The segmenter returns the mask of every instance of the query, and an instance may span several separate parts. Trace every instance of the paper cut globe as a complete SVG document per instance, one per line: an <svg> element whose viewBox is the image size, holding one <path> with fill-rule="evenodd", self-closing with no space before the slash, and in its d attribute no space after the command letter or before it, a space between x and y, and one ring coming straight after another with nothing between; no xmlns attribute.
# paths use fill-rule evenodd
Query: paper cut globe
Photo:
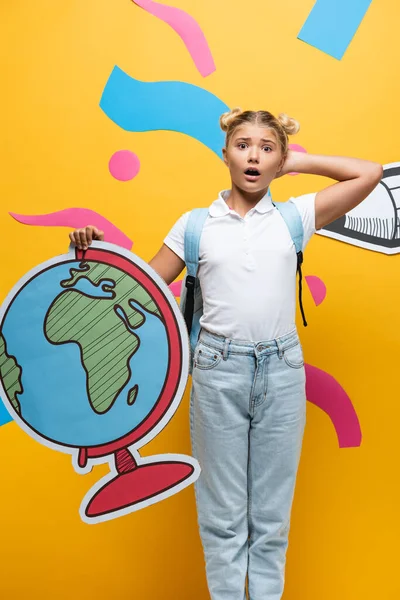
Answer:
<svg viewBox="0 0 400 600"><path fill-rule="evenodd" d="M128 449L132 445L139 447L158 433L174 413L182 397L188 375L189 348L186 328L175 299L165 283L138 257L111 244L97 243L84 254L79 251L54 258L31 271L14 288L5 301L0 317L0 332L1 396L10 413L28 433L43 443L74 454L79 467L84 469L90 459L114 455L118 481L102 492L102 500L92 498L86 516L99 516L131 507L193 477L196 465L193 461L156 461L157 465L140 466ZM126 483L126 475L134 473L136 489ZM138 468L142 470L138 487Z"/></svg>

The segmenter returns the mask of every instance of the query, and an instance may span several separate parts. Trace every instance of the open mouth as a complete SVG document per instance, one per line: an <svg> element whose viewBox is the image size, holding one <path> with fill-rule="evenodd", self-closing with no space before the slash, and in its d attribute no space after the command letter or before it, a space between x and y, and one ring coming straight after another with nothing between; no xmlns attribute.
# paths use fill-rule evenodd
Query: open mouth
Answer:
<svg viewBox="0 0 400 600"><path fill-rule="evenodd" d="M245 171L245 176L248 181L256 181L260 176L260 172L255 168L250 168Z"/></svg>

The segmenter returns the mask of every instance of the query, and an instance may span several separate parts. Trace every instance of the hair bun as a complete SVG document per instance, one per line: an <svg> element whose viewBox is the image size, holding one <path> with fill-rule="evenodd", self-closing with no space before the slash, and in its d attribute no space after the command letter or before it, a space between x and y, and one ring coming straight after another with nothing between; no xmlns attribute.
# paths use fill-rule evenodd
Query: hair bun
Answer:
<svg viewBox="0 0 400 600"><path fill-rule="evenodd" d="M220 125L221 129L225 132L228 131L229 127L234 120L243 112L241 108L237 107L221 115L220 120Z"/></svg>
<svg viewBox="0 0 400 600"><path fill-rule="evenodd" d="M278 121L281 125L287 135L292 135L296 134L300 130L300 126L299 122L285 114L286 113L280 113L277 118Z"/></svg>

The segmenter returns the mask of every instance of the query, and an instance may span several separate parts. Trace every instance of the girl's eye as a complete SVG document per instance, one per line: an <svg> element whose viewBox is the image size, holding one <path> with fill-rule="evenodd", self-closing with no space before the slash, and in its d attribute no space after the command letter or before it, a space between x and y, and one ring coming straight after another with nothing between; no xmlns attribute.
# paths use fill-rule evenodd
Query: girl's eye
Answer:
<svg viewBox="0 0 400 600"><path fill-rule="evenodd" d="M263 149L268 152L272 151L272 148L268 146L265 146Z"/></svg>
<svg viewBox="0 0 400 600"><path fill-rule="evenodd" d="M243 143L239 143L238 146L240 149L245 149L247 146L247 144Z"/></svg>

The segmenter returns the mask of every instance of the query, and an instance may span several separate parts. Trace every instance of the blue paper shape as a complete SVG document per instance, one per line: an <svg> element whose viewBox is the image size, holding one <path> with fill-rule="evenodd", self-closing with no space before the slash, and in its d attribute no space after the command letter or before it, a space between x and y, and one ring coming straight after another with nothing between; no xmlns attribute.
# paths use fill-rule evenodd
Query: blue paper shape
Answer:
<svg viewBox="0 0 400 600"><path fill-rule="evenodd" d="M329 55L339 60L342 58L364 17L372 0L317 0L310 14L298 36L299 39L319 49Z"/></svg>
<svg viewBox="0 0 400 600"><path fill-rule="evenodd" d="M1 400L0 401L0 426L4 425L13 420Z"/></svg>
<svg viewBox="0 0 400 600"><path fill-rule="evenodd" d="M204 144L221 158L225 137L219 126L219 118L221 114L229 110L228 106L217 97L206 90L191 84L178 81L145 82L134 79L115 65L105 86L100 102L100 107L110 119L124 130L138 132L161 130L174 131L188 135Z"/></svg>

